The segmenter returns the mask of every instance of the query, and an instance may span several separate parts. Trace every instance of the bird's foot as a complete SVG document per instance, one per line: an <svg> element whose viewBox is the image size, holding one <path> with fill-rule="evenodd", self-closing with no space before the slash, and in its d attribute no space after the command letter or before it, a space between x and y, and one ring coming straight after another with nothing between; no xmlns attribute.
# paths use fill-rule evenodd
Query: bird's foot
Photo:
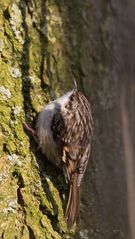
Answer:
<svg viewBox="0 0 135 239"><path fill-rule="evenodd" d="M36 132L32 127L28 126L29 125L25 122L26 123L23 123L24 128L28 130L33 137L38 146L37 151L40 149L40 146L38 137Z"/></svg>

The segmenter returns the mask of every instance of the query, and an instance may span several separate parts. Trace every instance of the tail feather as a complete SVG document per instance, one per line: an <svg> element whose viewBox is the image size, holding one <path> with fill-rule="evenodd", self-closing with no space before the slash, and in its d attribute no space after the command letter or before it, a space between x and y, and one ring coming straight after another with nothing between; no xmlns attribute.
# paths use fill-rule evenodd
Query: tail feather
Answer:
<svg viewBox="0 0 135 239"><path fill-rule="evenodd" d="M70 185L70 188L68 201L66 209L65 217L67 222L68 228L70 228L74 225L75 221L78 225L79 221L79 217L80 201L80 187L77 186L77 173L74 173L72 181Z"/></svg>

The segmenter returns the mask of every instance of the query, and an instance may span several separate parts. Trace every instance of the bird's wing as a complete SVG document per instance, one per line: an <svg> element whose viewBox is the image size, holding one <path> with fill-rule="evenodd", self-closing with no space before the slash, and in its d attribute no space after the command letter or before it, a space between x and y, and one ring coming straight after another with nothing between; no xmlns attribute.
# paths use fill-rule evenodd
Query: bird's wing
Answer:
<svg viewBox="0 0 135 239"><path fill-rule="evenodd" d="M60 151L61 151L61 157L64 164L63 165L63 170L66 178L70 181L71 175L76 171L78 171L78 184L80 184L80 183L85 171L89 155L90 155L90 140L84 136L88 134L83 135L81 139L79 137L79 132L76 132L76 130L74 126L73 119L72 121L70 117L70 123L66 118L66 121L63 117L62 113L59 111L57 111L54 116L52 120L52 129L54 140L56 141Z"/></svg>

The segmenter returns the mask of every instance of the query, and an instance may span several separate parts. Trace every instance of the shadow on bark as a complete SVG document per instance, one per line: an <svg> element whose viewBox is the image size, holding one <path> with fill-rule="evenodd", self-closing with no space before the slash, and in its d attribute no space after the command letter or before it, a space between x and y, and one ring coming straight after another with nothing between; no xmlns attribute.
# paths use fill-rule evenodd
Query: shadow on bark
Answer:
<svg viewBox="0 0 135 239"><path fill-rule="evenodd" d="M22 92L24 100L24 102L23 100L24 106L25 118L26 120L30 118L30 113L32 109L30 93L30 85L29 68L30 70L29 54L30 42L29 31L26 19L27 9L27 1L24 1L20 0L19 5L22 15L22 26L24 30L25 35L24 38L24 42L23 46L21 62L22 78Z"/></svg>

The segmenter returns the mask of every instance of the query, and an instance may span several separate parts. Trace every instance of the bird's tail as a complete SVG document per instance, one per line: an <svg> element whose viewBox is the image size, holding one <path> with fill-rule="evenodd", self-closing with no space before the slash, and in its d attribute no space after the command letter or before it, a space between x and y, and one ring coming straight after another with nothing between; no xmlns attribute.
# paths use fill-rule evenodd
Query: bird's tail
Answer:
<svg viewBox="0 0 135 239"><path fill-rule="evenodd" d="M77 182L77 173L75 172L72 177L72 182L70 184L70 188L68 201L66 209L65 217L67 222L68 228L70 228L74 225L75 221L78 226L79 220L80 203L80 187L78 187Z"/></svg>

